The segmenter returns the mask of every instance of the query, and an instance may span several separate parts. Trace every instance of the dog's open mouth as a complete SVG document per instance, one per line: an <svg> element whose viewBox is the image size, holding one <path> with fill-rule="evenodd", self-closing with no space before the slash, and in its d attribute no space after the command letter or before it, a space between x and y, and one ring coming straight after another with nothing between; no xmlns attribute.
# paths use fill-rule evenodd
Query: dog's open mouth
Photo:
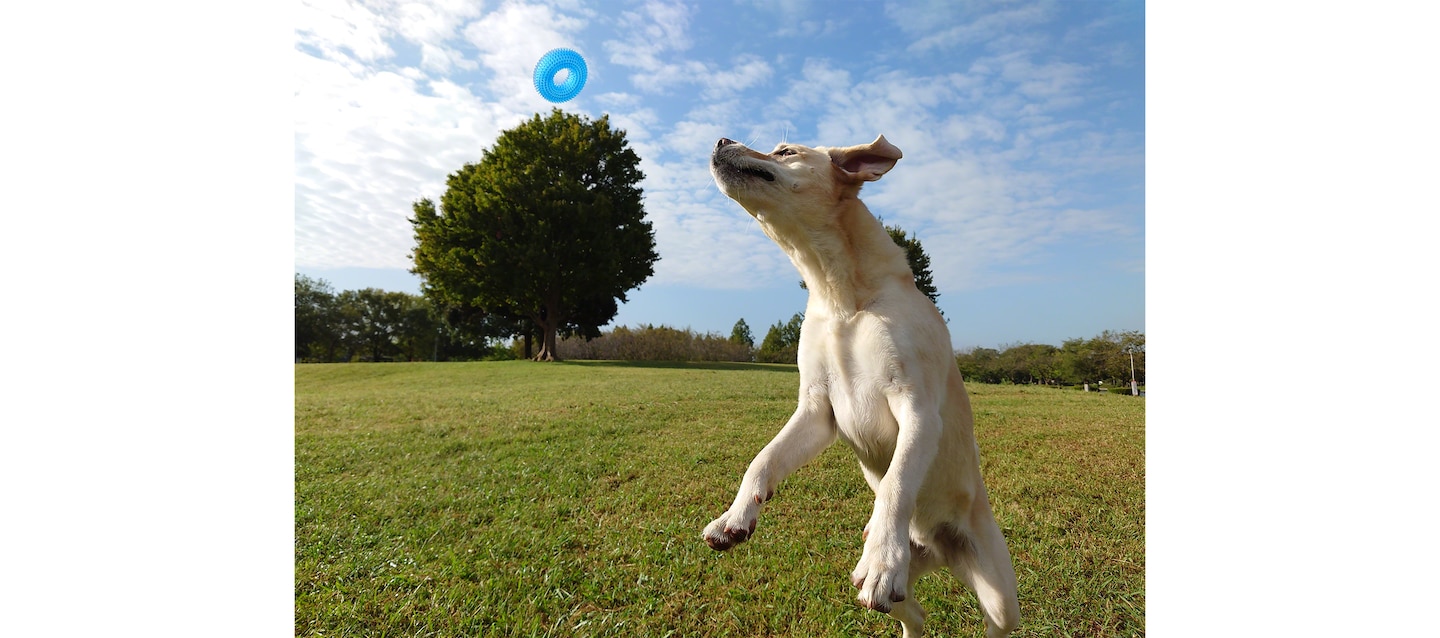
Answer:
<svg viewBox="0 0 1440 638"><path fill-rule="evenodd" d="M717 178L727 182L739 184L749 178L756 178L771 182L776 181L776 175L762 166L750 163L743 158L735 157L724 157L717 153L712 162Z"/></svg>
<svg viewBox="0 0 1440 638"><path fill-rule="evenodd" d="M712 155L712 167L717 178L723 181L737 184L741 183L747 178L756 178L775 183L777 175L765 166L765 160L742 145L721 137Z"/></svg>

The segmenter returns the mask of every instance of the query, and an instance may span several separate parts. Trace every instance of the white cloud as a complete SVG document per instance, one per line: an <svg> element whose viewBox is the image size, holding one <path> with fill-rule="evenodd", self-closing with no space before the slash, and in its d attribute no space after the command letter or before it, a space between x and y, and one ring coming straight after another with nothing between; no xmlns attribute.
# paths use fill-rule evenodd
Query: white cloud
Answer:
<svg viewBox="0 0 1440 638"><path fill-rule="evenodd" d="M700 164L699 159L707 157L718 139L730 133L730 129L721 123L686 120L678 123L662 138L665 148L682 158L681 162L688 164Z"/></svg>
<svg viewBox="0 0 1440 638"><path fill-rule="evenodd" d="M995 60L978 62L977 67L991 62L999 66L999 78L1014 85L1014 91L1023 97L1043 102L1046 109L1056 109L1078 104L1082 98L1081 91L1086 83L1085 73L1089 70L1082 65L1065 62L1058 62L1038 65L1030 61L1024 54L1012 53Z"/></svg>
<svg viewBox="0 0 1440 638"><path fill-rule="evenodd" d="M965 144L973 139L977 141L998 142L1002 141L1006 135L1006 127L1002 122L983 114L955 114L946 118L940 126L944 139L957 144Z"/></svg>
<svg viewBox="0 0 1440 638"><path fill-rule="evenodd" d="M620 16L619 27L628 37L622 40L608 40L602 45L609 55L608 61L619 66L635 69L630 78L633 85L643 93L664 93L683 84L701 87L703 99L721 99L761 84L770 78L774 71L768 62L752 54L742 54L734 57L728 70L715 63L678 57L680 53L692 48L692 40L687 33L691 11L682 5L651 1L643 5L643 13L625 12Z"/></svg>
<svg viewBox="0 0 1440 638"><path fill-rule="evenodd" d="M1059 180L1088 171L1102 172L1134 167L1141 156L1137 140L1118 139L1090 130L1091 123L1046 115L1058 104L1075 97L1086 86L1082 68L1066 64L1036 65L1019 55L993 58L967 72L922 76L895 70L852 81L850 73L827 60L807 59L800 78L777 103L796 116L818 111L815 123L817 145L838 146L867 143L880 133L903 150L905 158L879 182L866 186L862 196L873 212L920 235L932 259L932 269L941 290L962 290L1005 283L1037 275L1012 266L1028 264L1053 245L1081 236L1124 231L1114 211L1079 209ZM1040 161L1060 171L1042 170L1031 162ZM955 109L968 103L973 110Z"/></svg>
<svg viewBox="0 0 1440 638"><path fill-rule="evenodd" d="M686 136L696 140L705 139L705 148L697 153L682 153L679 160L667 162L642 160L647 217L654 225L661 264L652 281L663 285L680 284L716 289L744 289L770 285L778 279L795 277L793 268L786 257L759 231L758 224L742 208L719 192L708 170L708 150L720 134L713 130ZM705 126L692 123L686 127L698 131Z"/></svg>
<svg viewBox="0 0 1440 638"><path fill-rule="evenodd" d="M660 285L682 284L714 289L744 289L771 285L775 281L795 277L793 268L785 257L760 231L757 224L742 208L717 193L701 202L688 193L647 192L647 214L656 231L657 249L662 256L663 268L658 268L653 282Z"/></svg>
<svg viewBox="0 0 1440 638"><path fill-rule="evenodd" d="M647 213L655 226L661 259L653 283L746 289L796 277L792 267L739 206L718 192L707 169L715 139L728 136L764 150L782 139L814 145L859 145L882 133L905 152L905 160L861 195L876 213L922 237L941 291L973 288L1038 275L1026 266L1074 238L1127 232L1125 214L1097 203L1087 180L1134 171L1143 164L1143 134L1108 131L1068 109L1097 100L1093 69L1070 58L1041 56L1030 44L1008 50L1049 8L973 5L906 8L896 4L886 14L913 36L889 47L919 46L927 56L977 37L976 24L1000 30L984 42L991 54L963 65L880 65L796 47L719 49L722 59L706 58L691 34L698 9L652 0L614 17L603 16L617 36L587 50L582 35L595 14L574 3L527 4L512 0L480 6L474 3L308 0L297 23L296 156L296 259L301 265L409 268L411 202L421 197L439 198L446 175L478 157L501 131L551 107L530 85L534 64L545 51L565 45L593 58L591 74L627 73L629 88L616 81L567 105L567 111L603 108L642 158ZM803 30L818 5L800 1L758 6L796 19L771 26ZM396 53L419 50L419 59L403 59Z"/></svg>
<svg viewBox="0 0 1440 638"><path fill-rule="evenodd" d="M679 3L666 3L653 1L645 2L644 9L648 22L643 17L632 13L627 16L630 25L639 27L639 35L643 35L644 40L653 43L659 50L682 51L690 48L691 40L686 33L690 19L690 9Z"/></svg>
<svg viewBox="0 0 1440 638"><path fill-rule="evenodd" d="M736 58L734 67L729 70L709 72L697 80L704 88L705 96L713 99L734 94L762 83L771 77L773 70L769 64L754 55L743 55Z"/></svg>
<svg viewBox="0 0 1440 638"><path fill-rule="evenodd" d="M573 35L585 25L581 19L557 12L548 6L507 2L498 9L463 28L464 37L478 50L481 64L492 73L487 85L489 98L512 110L530 112L543 112L549 109L548 103L534 90L533 79L535 65L546 52L559 47L572 48L588 59L587 52L575 42Z"/></svg>
<svg viewBox="0 0 1440 638"><path fill-rule="evenodd" d="M360 63L373 63L391 58L396 54L387 39L397 36L421 47L424 68L444 73L453 65L463 68L474 68L474 63L467 60L448 44L456 37L456 29L464 20L480 15L481 3L458 0L435 0L431 2L401 2L394 0L303 0L295 18L297 41L319 51L324 58L344 62L349 58Z"/></svg>
<svg viewBox="0 0 1440 638"><path fill-rule="evenodd" d="M827 19L825 20L803 20L791 23L782 22L781 27L774 34L778 37L787 37L796 36L810 38L832 36L848 26L849 22Z"/></svg>
<svg viewBox="0 0 1440 638"><path fill-rule="evenodd" d="M569 37L584 26L584 10L566 14L554 7L507 1L482 16L480 3L451 0L432 2L306 0L297 20L295 115L296 264L314 267L408 268L412 238L408 221L414 200L441 196L446 175L477 159L502 131L551 106L530 85L534 64L545 51L560 46L577 47ZM412 63L397 59L395 43L409 42L419 47L420 58ZM483 70L479 84L448 76L459 70ZM472 45L479 56L463 53ZM629 121L645 123L643 114Z"/></svg>
<svg viewBox="0 0 1440 638"><path fill-rule="evenodd" d="M466 20L481 15L481 3L456 0L441 0L429 3L409 2L400 3L395 9L395 27L399 34L410 41L421 44L442 45L456 36L458 27Z"/></svg>
<svg viewBox="0 0 1440 638"><path fill-rule="evenodd" d="M685 34L689 20L688 11L683 5L652 2L643 5L643 13L628 11L621 13L617 30L627 34L626 39L605 41L604 46L610 55L609 61L618 65L635 68L652 73L667 67L662 58L666 53L684 51L692 45Z"/></svg>
<svg viewBox="0 0 1440 638"><path fill-rule="evenodd" d="M960 46L1007 40L1015 37L1024 29L1053 19L1057 6L1053 1L1002 4L975 1L931 0L927 2L916 2L908 0L904 2L890 2L885 5L885 14L899 27L917 38L908 47L913 52L926 53Z"/></svg>
<svg viewBox="0 0 1440 638"><path fill-rule="evenodd" d="M779 105L794 113L798 113L817 107L822 107L835 99L852 85L850 74L846 69L837 68L824 60L809 58L804 61L799 79L791 80L789 84L790 88L778 101Z"/></svg>
<svg viewBox="0 0 1440 638"><path fill-rule="evenodd" d="M661 124L661 119L653 109L642 107L616 111L609 113L612 127L625 132L627 140L633 144L639 141L647 141L653 139L650 129Z"/></svg>
<svg viewBox="0 0 1440 638"><path fill-rule="evenodd" d="M517 123L522 115L478 99L464 87L410 70L390 71L369 67L356 68L353 62L321 59L297 50L294 54L297 85L294 97L296 138L295 144L296 263L316 267L357 266L395 268L408 267L411 203L422 197L437 198L443 190L444 176L480 156L481 149L491 143L499 130Z"/></svg>
<svg viewBox="0 0 1440 638"><path fill-rule="evenodd" d="M362 61L370 62L393 55L393 51L384 41L384 28L381 18L362 4L351 0L304 0L296 16L296 34L299 41L315 47L328 58L347 54Z"/></svg>
<svg viewBox="0 0 1440 638"><path fill-rule="evenodd" d="M826 11L822 13L816 10L820 7L815 0L750 0L746 4L770 15L770 20L767 24L776 28L771 34L778 37L805 37L828 36L838 31L848 24L848 20L839 20L832 17L833 12Z"/></svg>

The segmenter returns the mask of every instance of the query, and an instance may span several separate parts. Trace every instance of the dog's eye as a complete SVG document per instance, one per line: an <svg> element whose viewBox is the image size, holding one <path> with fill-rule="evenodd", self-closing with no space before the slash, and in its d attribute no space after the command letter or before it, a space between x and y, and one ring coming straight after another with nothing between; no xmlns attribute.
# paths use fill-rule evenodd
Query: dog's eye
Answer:
<svg viewBox="0 0 1440 638"><path fill-rule="evenodd" d="M798 154L792 149L787 149L782 149L775 152L773 154L780 157Z"/></svg>

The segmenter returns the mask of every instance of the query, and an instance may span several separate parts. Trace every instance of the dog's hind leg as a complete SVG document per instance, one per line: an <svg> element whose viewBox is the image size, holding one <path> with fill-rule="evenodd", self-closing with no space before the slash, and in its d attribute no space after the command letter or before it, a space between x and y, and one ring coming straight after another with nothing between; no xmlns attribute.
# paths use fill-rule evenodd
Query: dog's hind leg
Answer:
<svg viewBox="0 0 1440 638"><path fill-rule="evenodd" d="M904 638L921 638L925 635L924 624L927 615L919 603L915 591L915 586L921 576L941 566L935 555L911 541L911 560L907 585L910 597L903 601L895 602L888 613L902 624Z"/></svg>
<svg viewBox="0 0 1440 638"><path fill-rule="evenodd" d="M989 512L988 502L982 498L974 506L986 509L972 519L972 528L967 536L951 529L955 557L950 566L953 574L974 591L986 621L986 638L1006 638L1019 624L1019 612L1016 578L1009 553L1001 531Z"/></svg>

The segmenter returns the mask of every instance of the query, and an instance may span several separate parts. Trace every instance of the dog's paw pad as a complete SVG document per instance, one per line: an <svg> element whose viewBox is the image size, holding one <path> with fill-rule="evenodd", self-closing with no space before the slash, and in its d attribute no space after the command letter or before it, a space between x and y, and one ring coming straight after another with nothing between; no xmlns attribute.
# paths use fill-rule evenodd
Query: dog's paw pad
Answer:
<svg viewBox="0 0 1440 638"><path fill-rule="evenodd" d="M709 547L718 551L723 551L749 539L754 534L757 523L756 519L751 519L746 526L733 525L728 522L729 518L728 514L715 520L708 526L703 534L703 538Z"/></svg>
<svg viewBox="0 0 1440 638"><path fill-rule="evenodd" d="M866 552L851 575L851 582L858 589L857 602L867 608L887 613L893 608L893 604L905 601L907 597L908 568L909 558L901 551L872 550Z"/></svg>
<svg viewBox="0 0 1440 638"><path fill-rule="evenodd" d="M866 607L875 611L888 614L892 609L891 605L887 603L873 601L865 604Z"/></svg>

